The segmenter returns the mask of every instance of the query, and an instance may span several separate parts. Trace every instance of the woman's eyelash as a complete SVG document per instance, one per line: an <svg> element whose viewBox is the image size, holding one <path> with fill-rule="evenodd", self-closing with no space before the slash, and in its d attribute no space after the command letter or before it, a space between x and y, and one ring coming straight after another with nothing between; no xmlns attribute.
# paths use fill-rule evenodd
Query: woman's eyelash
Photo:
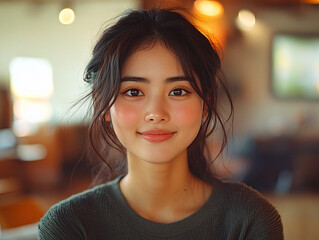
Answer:
<svg viewBox="0 0 319 240"><path fill-rule="evenodd" d="M183 88L177 88L173 90L172 90L169 95L176 96L183 96L188 94L191 93L191 92Z"/></svg>
<svg viewBox="0 0 319 240"><path fill-rule="evenodd" d="M126 90L121 94L131 97L135 97L142 96L144 95L142 91L138 89L134 88ZM187 95L191 92L183 88L177 88L169 92L170 97L171 96L175 96L178 97Z"/></svg>
<svg viewBox="0 0 319 240"><path fill-rule="evenodd" d="M128 96L133 97L141 96L144 94L138 89L129 89L125 91L124 90L123 94Z"/></svg>

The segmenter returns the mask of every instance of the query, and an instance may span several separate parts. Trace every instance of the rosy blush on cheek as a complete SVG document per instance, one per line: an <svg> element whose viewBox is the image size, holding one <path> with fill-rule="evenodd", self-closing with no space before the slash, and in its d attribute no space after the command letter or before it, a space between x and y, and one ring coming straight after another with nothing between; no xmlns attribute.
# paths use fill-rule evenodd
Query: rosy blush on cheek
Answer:
<svg viewBox="0 0 319 240"><path fill-rule="evenodd" d="M129 104L125 104L120 102L119 103L115 103L111 108L110 110L113 124L117 124L124 127L129 126L135 126L137 121L139 121L139 116L138 112L140 112L136 108Z"/></svg>
<svg viewBox="0 0 319 240"><path fill-rule="evenodd" d="M194 106L186 104L185 104L174 109L174 113L176 120L182 123L185 125L193 124L199 121L200 118L201 120L202 115L202 111L199 107L198 109L198 105Z"/></svg>

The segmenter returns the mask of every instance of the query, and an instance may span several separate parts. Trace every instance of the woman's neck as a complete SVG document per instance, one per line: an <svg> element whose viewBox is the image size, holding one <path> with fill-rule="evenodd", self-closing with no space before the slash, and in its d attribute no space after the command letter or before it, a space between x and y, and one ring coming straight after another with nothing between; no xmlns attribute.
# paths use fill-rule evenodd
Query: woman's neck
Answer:
<svg viewBox="0 0 319 240"><path fill-rule="evenodd" d="M211 191L211 186L192 175L188 167L187 156L183 155L178 158L166 163L153 163L139 160L132 157L128 156L128 174L121 180L120 185L121 190L128 203L135 212L147 219L157 222L173 222L185 218L200 208L207 200Z"/></svg>

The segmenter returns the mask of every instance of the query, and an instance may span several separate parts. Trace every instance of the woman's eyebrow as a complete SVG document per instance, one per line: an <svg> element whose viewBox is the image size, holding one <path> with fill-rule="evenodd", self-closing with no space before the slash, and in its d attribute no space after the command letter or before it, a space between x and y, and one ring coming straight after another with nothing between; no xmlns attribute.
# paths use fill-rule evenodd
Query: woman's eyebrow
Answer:
<svg viewBox="0 0 319 240"><path fill-rule="evenodd" d="M120 82L132 81L135 82L149 83L150 82L149 79L141 77L127 76L129 77L125 77L121 78ZM190 81L184 76L174 76L176 77L171 77L166 79L165 81L169 83L180 81Z"/></svg>
<svg viewBox="0 0 319 240"><path fill-rule="evenodd" d="M168 78L167 77L166 82L170 82L185 81L190 81L184 76L178 76L174 77Z"/></svg>
<svg viewBox="0 0 319 240"><path fill-rule="evenodd" d="M138 82L143 82L148 83L149 81L148 79L141 77L135 77L131 76L133 77L127 76L129 77L124 77L120 79L121 84L123 82L129 81Z"/></svg>

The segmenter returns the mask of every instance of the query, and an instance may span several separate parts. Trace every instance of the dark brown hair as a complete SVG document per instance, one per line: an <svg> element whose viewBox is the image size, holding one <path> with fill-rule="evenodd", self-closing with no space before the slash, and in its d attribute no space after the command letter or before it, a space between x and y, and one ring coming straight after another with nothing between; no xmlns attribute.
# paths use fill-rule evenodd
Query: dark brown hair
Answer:
<svg viewBox="0 0 319 240"><path fill-rule="evenodd" d="M104 31L94 48L92 58L87 66L85 71L84 80L92 85L91 98L92 96L93 116L89 128L90 147L95 158L100 158L106 167L101 168L99 176L104 175L104 181L112 179L126 171L126 161L125 157L114 159L107 157L106 152L111 147L125 155L125 149L118 140L112 128L112 123L105 120L105 115L116 100L120 87L120 75L123 64L132 53L142 47L150 47L157 42L161 43L174 53L179 59L185 75L198 95L203 99L207 117L203 121L197 137L188 148L188 162L191 173L209 183L213 176L209 166L210 160L207 153L206 140L219 125L221 127L223 138L221 153L227 142L225 123L221 115L219 106L221 91L224 92L230 104L230 117L232 116L233 108L231 99L225 78L221 70L221 61L215 45L189 22L184 16L174 10L162 9L154 9L152 10L131 10L126 12L115 24ZM200 81L200 86L196 83L196 78Z"/></svg>

